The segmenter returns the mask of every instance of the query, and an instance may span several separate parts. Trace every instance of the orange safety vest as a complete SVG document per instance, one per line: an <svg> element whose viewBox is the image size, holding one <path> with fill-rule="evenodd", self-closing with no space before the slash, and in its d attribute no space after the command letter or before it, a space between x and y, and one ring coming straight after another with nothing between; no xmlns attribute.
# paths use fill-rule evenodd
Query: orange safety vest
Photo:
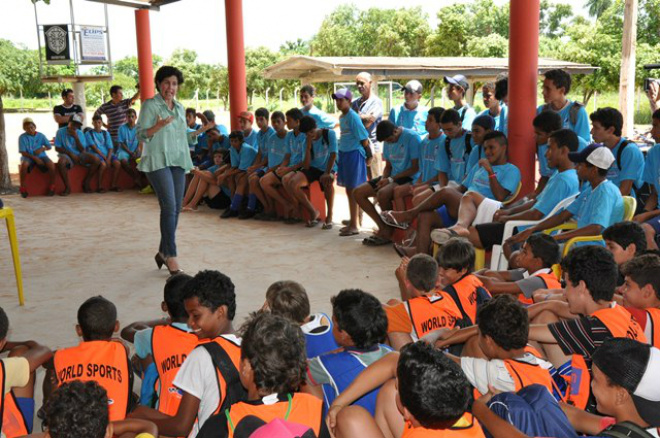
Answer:
<svg viewBox="0 0 660 438"><path fill-rule="evenodd" d="M628 338L637 340L641 342L647 342L646 338L643 331L635 319L624 307L614 304L614 306L596 311L591 316L600 320L615 338ZM587 407L591 392L590 381L591 383L590 369L584 357L581 355L573 354L571 361L572 369L566 397L568 403L572 404L583 410Z"/></svg>
<svg viewBox="0 0 660 438"><path fill-rule="evenodd" d="M446 429L429 429L422 427L413 427L410 422L406 422L401 438L484 438L485 435L481 426L471 414L465 413L461 419L470 425L464 427L456 426Z"/></svg>
<svg viewBox="0 0 660 438"><path fill-rule="evenodd" d="M411 321L414 334L418 339L433 331L443 328L453 328L457 319L462 317L460 310L452 298L446 292L438 291L427 296L418 297L408 300L405 304Z"/></svg>
<svg viewBox="0 0 660 438"><path fill-rule="evenodd" d="M129 410L133 381L133 374L126 348L120 341L111 340L109 341L86 341L75 347L59 350L54 354L54 365L59 385L75 380L86 381L95 381L107 391L109 406L109 417L110 421L124 420Z"/></svg>
<svg viewBox="0 0 660 438"><path fill-rule="evenodd" d="M652 346L660 348L660 309L656 308L646 308L647 316L647 326L650 325L650 338L646 341L650 341Z"/></svg>
<svg viewBox="0 0 660 438"><path fill-rule="evenodd" d="M505 359L504 363L509 373L514 380L516 392L525 387L535 384L539 384L546 387L552 394L553 388L552 379L548 370L537 364L533 364L515 359ZM541 354L531 346L527 346L524 351L533 355L538 358L542 358Z"/></svg>
<svg viewBox="0 0 660 438"><path fill-rule="evenodd" d="M453 298L464 319L468 319L469 325L474 325L476 322L476 318L479 294L490 296L490 294L484 287L483 283L474 274L470 274L465 276L455 283L445 288L444 291Z"/></svg>
<svg viewBox="0 0 660 438"><path fill-rule="evenodd" d="M562 287L561 284L554 273L550 272L551 273L543 273L533 275L540 278L544 281L546 289L559 289ZM529 305L534 304L533 298L526 298L523 294L519 294L518 298L521 303Z"/></svg>
<svg viewBox="0 0 660 438"><path fill-rule="evenodd" d="M27 435L29 434L27 423L22 413L19 408L12 390L5 394L6 375L4 362L0 361L0 429L4 434L6 438L12 438Z"/></svg>
<svg viewBox="0 0 660 438"><path fill-rule="evenodd" d="M301 393L296 393L292 394L287 394L287 399L271 404L256 404L241 402L235 404L225 411L228 423L229 438L233 438L235 428L244 417L248 416L254 416L262 420L267 423L277 418L308 426L314 431L316 437L319 435L321 424L323 420L323 404L322 400L309 394Z"/></svg>
<svg viewBox="0 0 660 438"><path fill-rule="evenodd" d="M154 327L151 341L152 345L153 359L156 366L159 378L159 397L158 410L169 415L176 416L182 395L179 389L174 386L173 382L177 374L183 363L192 350L200 343L198 336L170 325Z"/></svg>

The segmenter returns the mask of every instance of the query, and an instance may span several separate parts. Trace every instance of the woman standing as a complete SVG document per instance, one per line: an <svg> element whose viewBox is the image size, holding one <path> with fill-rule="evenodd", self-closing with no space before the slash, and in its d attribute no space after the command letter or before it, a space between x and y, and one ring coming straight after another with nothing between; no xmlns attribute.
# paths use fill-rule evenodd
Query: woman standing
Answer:
<svg viewBox="0 0 660 438"><path fill-rule="evenodd" d="M156 72L155 83L158 92L156 96L143 102L137 128L139 139L144 142L143 154L137 169L145 173L158 198L160 206L160 227L161 237L159 251L154 258L159 269L165 264L171 274L181 271L177 258L175 235L185 187L185 175L193 166L190 156L184 106L175 99L179 87L184 81L181 71L171 66L163 66Z"/></svg>

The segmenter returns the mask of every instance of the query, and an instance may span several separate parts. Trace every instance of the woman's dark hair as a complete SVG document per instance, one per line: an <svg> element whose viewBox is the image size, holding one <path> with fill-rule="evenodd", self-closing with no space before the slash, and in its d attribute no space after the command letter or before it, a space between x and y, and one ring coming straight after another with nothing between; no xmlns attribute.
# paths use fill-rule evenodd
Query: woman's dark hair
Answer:
<svg viewBox="0 0 660 438"><path fill-rule="evenodd" d="M304 334L299 326L289 319L267 312L258 312L242 327L241 358L250 362L254 375L254 383L261 394L297 392L305 382L305 376L307 368L307 360Z"/></svg>
<svg viewBox="0 0 660 438"><path fill-rule="evenodd" d="M109 421L109 409L107 391L95 381L85 381L75 380L63 384L52 394L38 415L47 429L50 437L55 438L101 438L105 436Z"/></svg>
<svg viewBox="0 0 660 438"><path fill-rule="evenodd" d="M180 87L184 82L184 78L182 72L178 68L171 66L162 66L157 70L155 77L155 85L157 90L160 91L159 84L165 79L169 77L174 76L177 78L177 82Z"/></svg>
<svg viewBox="0 0 660 438"><path fill-rule="evenodd" d="M477 312L477 316L478 326L482 336L488 336L500 347L507 351L525 348L528 341L529 327L529 319L527 311L518 300L509 295L497 295L480 307Z"/></svg>
<svg viewBox="0 0 660 438"><path fill-rule="evenodd" d="M384 341L387 334L387 317L379 300L370 294L358 289L343 290L337 295L331 298L333 313L337 323L337 328L347 333L351 338L355 346L359 349L368 349L373 347L377 344Z"/></svg>

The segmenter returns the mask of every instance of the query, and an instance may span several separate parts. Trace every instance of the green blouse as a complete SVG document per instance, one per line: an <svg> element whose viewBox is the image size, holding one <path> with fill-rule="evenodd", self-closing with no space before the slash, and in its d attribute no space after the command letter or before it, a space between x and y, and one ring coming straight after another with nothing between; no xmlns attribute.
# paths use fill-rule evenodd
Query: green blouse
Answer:
<svg viewBox="0 0 660 438"><path fill-rule="evenodd" d="M168 167L181 167L188 173L193 166L189 151L187 129L185 117L185 110L182 104L175 100L173 110L170 110L159 93L154 98L148 99L142 104L137 125L137 135L139 140L144 142L141 160L138 165L138 169L143 172L151 172ZM147 137L147 131L156 124L158 116L163 119L173 116L174 120L169 124L161 129L151 137Z"/></svg>

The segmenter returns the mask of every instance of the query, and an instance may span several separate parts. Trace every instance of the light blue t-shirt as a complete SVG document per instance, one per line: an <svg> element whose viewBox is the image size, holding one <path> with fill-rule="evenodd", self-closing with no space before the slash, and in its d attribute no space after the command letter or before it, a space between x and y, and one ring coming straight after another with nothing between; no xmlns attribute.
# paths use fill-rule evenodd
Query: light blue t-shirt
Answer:
<svg viewBox="0 0 660 438"><path fill-rule="evenodd" d="M570 110L574 103L568 99L568 104L563 109L558 112L563 122L563 128L572 130L580 137L584 139L587 143L591 143L590 124L586 109L583 107L580 108L577 115L577 119L575 124L571 123L570 118ZM536 110L538 115L544 108L548 108L545 104L539 106Z"/></svg>
<svg viewBox="0 0 660 438"><path fill-rule="evenodd" d="M102 129L99 133L95 130L91 130L86 133L86 140L88 144L88 152L94 152L91 148L93 144L98 148L103 157L106 157L109 151L113 150L114 148L110 134L106 131Z"/></svg>
<svg viewBox="0 0 660 438"><path fill-rule="evenodd" d="M326 143L322 133L318 140L312 142L311 156L310 161L310 166L325 172L331 154L335 153L335 162L333 167L333 171L337 171L337 164L336 157L338 153L338 149L336 133L331 129L327 130L328 141ZM302 154L306 154L306 145L305 150Z"/></svg>
<svg viewBox="0 0 660 438"><path fill-rule="evenodd" d="M403 128L401 134L395 143L384 142L383 153L383 159L389 162L391 166L391 171L390 176L394 176L408 169L412 166L412 160L419 160L421 140L420 136L414 130ZM411 175L413 182L419 174Z"/></svg>
<svg viewBox="0 0 660 438"><path fill-rule="evenodd" d="M269 137L268 142L268 167L272 168L281 164L288 151L287 143L289 138L288 133L282 139L276 133Z"/></svg>
<svg viewBox="0 0 660 438"><path fill-rule="evenodd" d="M577 199L567 207L567 211L569 211L577 221L577 228L582 228L588 225L595 224L599 225L604 229L618 222L622 221L624 212L623 198L618 187L608 180L604 180L594 190L589 183L584 184L580 193Z"/></svg>
<svg viewBox="0 0 660 438"><path fill-rule="evenodd" d="M547 159L545 156L548 147L548 143L541 145L537 146L537 158L539 166L539 172L542 177L550 177L556 173L556 169L551 168L548 166ZM580 137L578 137L578 148L577 152L582 151L587 145L586 141Z"/></svg>
<svg viewBox="0 0 660 438"><path fill-rule="evenodd" d="M266 157L268 153L268 141L269 137L275 133L275 129L269 126L265 131L259 130L257 133L257 142L258 150L261 154L262 159Z"/></svg>
<svg viewBox="0 0 660 438"><path fill-rule="evenodd" d="M468 131L464 131L461 137L450 139L450 147L451 157L448 156L445 145L441 145L436 164L436 169L440 172L447 174L449 180L454 181L460 184L470 170L467 166L469 156L467 152L466 143L466 136L470 136L470 143L474 148L474 144L471 135Z"/></svg>
<svg viewBox="0 0 660 438"><path fill-rule="evenodd" d="M218 150L230 150L231 148L231 143L227 135L222 135L219 141L214 142L212 145L211 152L214 152Z"/></svg>
<svg viewBox="0 0 660 438"><path fill-rule="evenodd" d="M244 136L244 143L246 143L252 146L255 150L258 149L257 132L255 129L251 129L250 134L246 136Z"/></svg>
<svg viewBox="0 0 660 438"><path fill-rule="evenodd" d="M469 172L474 166L478 165L479 159L486 158L485 151L483 145L476 145L473 138L471 141L472 149L468 157L466 171Z"/></svg>
<svg viewBox="0 0 660 438"><path fill-rule="evenodd" d="M230 157L231 167L236 168L242 171L246 171L254 162L254 160L257 154L257 149L251 145L244 142L241 146L239 152L233 146L230 150Z"/></svg>
<svg viewBox="0 0 660 438"><path fill-rule="evenodd" d="M508 105L503 102L500 102L501 111L498 122L499 130L508 136Z"/></svg>
<svg viewBox="0 0 660 438"><path fill-rule="evenodd" d="M425 125L428 117L428 108L419 104L414 110L407 109L404 104L402 104L391 109L388 119L397 126L401 126L405 128L412 129L419 133L421 135L426 134L426 129Z"/></svg>
<svg viewBox="0 0 660 438"><path fill-rule="evenodd" d="M340 128L340 135L338 147L340 152L350 152L356 150L360 151L362 156L366 158L366 154L362 145L361 142L369 139L369 135L361 120L360 116L352 109L345 114L341 116L339 120Z"/></svg>
<svg viewBox="0 0 660 438"><path fill-rule="evenodd" d="M551 176L543 190L538 196L536 202L532 208L540 212L545 216L549 214L556 205L563 200L578 193L579 191L579 180L575 169L569 169L562 172L557 172Z"/></svg>
<svg viewBox="0 0 660 438"><path fill-rule="evenodd" d="M286 153L290 154L290 158L289 160L288 167L294 166L302 163L305 150L306 146L306 134L300 133L296 136L293 131L288 131L286 139Z"/></svg>
<svg viewBox="0 0 660 438"><path fill-rule="evenodd" d="M139 142L137 135L137 124L131 129L128 124L123 124L125 125L121 125L118 131L118 135L117 142L125 144L128 149L133 153L138 148ZM121 150L123 151L119 145L117 145L116 150L117 154Z"/></svg>
<svg viewBox="0 0 660 438"><path fill-rule="evenodd" d="M31 135L24 133L19 136L19 152L24 152L33 155L35 151L43 147L46 148L36 157L41 158L47 158L46 150L52 149L50 143L44 134L37 132L36 131L35 135Z"/></svg>
<svg viewBox="0 0 660 438"><path fill-rule="evenodd" d="M475 110L469 104L465 104L465 105L459 108L454 107L453 109L457 111L461 117L463 129L470 131L472 128L472 124L477 115Z"/></svg>
<svg viewBox="0 0 660 438"><path fill-rule="evenodd" d="M75 138L67 133L67 126L62 128L58 129L55 139L55 147L63 148L67 150L75 155L80 155L81 151L77 148ZM86 149L88 145L87 144L86 137L82 130L78 129L77 132L79 140L83 148Z"/></svg>
<svg viewBox="0 0 660 438"><path fill-rule="evenodd" d="M312 104L312 107L308 110L303 107L301 110L303 115L312 117L316 121L317 128L322 129L333 129L337 123L336 119L318 108Z"/></svg>
<svg viewBox="0 0 660 438"><path fill-rule="evenodd" d="M657 193L660 193L660 144L655 144L647 153L644 168L643 177L643 181L655 187Z"/></svg>
<svg viewBox="0 0 660 438"><path fill-rule="evenodd" d="M474 191L481 194L486 197L492 199L496 199L490 187L490 180L488 172L482 166L476 166L470 171L463 184L469 191ZM521 180L521 175L519 169L514 165L510 163L506 163L502 165L491 166L497 180L503 188L512 193L516 191Z"/></svg>
<svg viewBox="0 0 660 438"><path fill-rule="evenodd" d="M477 116L488 115L494 118L495 123L493 131L501 131L500 126L501 126L502 118L502 109L499 115L495 116L494 117L491 113L490 115L490 111L488 108L484 110ZM471 126L469 129L471 130Z"/></svg>
<svg viewBox="0 0 660 438"><path fill-rule="evenodd" d="M622 144L626 139L622 137L618 144L612 149L612 153L615 157L615 161L607 172L607 179L620 188L621 183L626 180L632 180L635 187L641 187L643 182L644 162L643 154L636 143L630 143L625 147L621 153L621 162L619 163L617 159L619 155L619 150ZM632 190L630 196L635 196L634 190Z"/></svg>
<svg viewBox="0 0 660 438"><path fill-rule="evenodd" d="M146 328L148 329L141 330L135 333L134 338L134 345L136 353L139 358L144 359L150 355L153 355L152 345L151 341L152 341L153 328ZM174 322L172 326L183 331L190 333L192 330L187 324Z"/></svg>
<svg viewBox="0 0 660 438"><path fill-rule="evenodd" d="M430 139L428 133L422 140L420 147L420 160L421 182L432 180L430 179L437 180L438 169L436 169L436 163L440 148L444 148L446 136L442 134L438 137L434 139Z"/></svg>

